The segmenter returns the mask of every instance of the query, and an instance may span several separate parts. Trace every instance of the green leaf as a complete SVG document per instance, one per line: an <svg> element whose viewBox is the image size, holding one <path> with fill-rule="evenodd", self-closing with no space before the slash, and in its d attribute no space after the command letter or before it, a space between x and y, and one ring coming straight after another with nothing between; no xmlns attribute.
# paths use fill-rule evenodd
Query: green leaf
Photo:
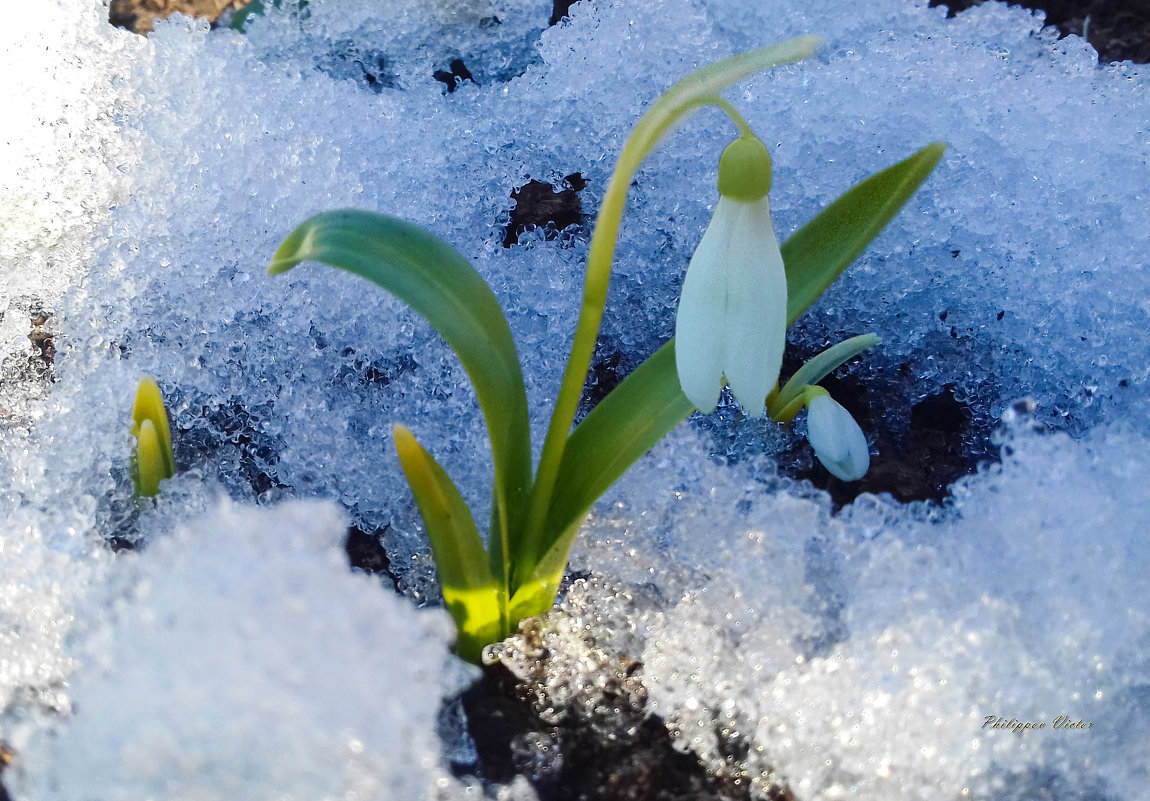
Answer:
<svg viewBox="0 0 1150 801"><path fill-rule="evenodd" d="M579 517L566 529L559 531L551 545L524 580L520 581L510 600L509 618L516 623L527 617L542 615L550 609L554 602L564 575L571 550L581 527L582 517Z"/></svg>
<svg viewBox="0 0 1150 801"><path fill-rule="evenodd" d="M507 567L503 555L512 553L509 541L518 531L531 483L531 452L527 403L519 360L507 321L494 294L468 261L451 246L423 228L400 219L368 211L342 210L318 214L297 227L278 249L268 272L275 274L285 272L304 260L321 262L364 277L400 298L430 322L455 351L472 380L486 422L494 461L494 516L499 523L492 533L492 572L503 587L508 587Z"/></svg>
<svg viewBox="0 0 1150 801"><path fill-rule="evenodd" d="M153 424L162 463L163 478L169 478L175 475L175 467L169 421L158 384L152 377L146 375L140 378L132 412L133 424L131 435L137 435L143 423L148 420Z"/></svg>
<svg viewBox="0 0 1150 801"><path fill-rule="evenodd" d="M873 175L849 190L793 235L781 247L787 276L788 292L788 326L801 316L858 256L896 214L932 171L945 151L945 143L936 142L924 148L909 158Z"/></svg>
<svg viewBox="0 0 1150 801"><path fill-rule="evenodd" d="M582 519L601 495L623 476L626 471L695 409L683 393L677 378L673 337L615 387L572 432L562 458L554 498L548 512L546 529L555 532L565 531L572 523Z"/></svg>
<svg viewBox="0 0 1150 801"><path fill-rule="evenodd" d="M881 339L876 334L865 334L852 337L824 350L801 366L778 392L777 402L781 407L790 402L804 386L816 384L836 369L865 350L880 343Z"/></svg>
<svg viewBox="0 0 1150 801"><path fill-rule="evenodd" d="M535 565L522 565L523 579L517 582L511 605L511 620L543 612L552 604L582 520L597 500L637 461L693 411L694 407L682 392L678 379L672 339L617 385L572 432L563 454L541 541L533 545L541 557Z"/></svg>
<svg viewBox="0 0 1150 801"><path fill-rule="evenodd" d="M264 0L251 0L246 5L233 12L229 25L230 29L245 33L246 24L252 16L263 16L267 9ZM301 11L307 7L307 0L296 0L292 4L297 11ZM270 0L270 5L278 9L282 7L282 0Z"/></svg>
<svg viewBox="0 0 1150 801"><path fill-rule="evenodd" d="M484 645L501 639L507 632L506 602L488 565L483 543L471 514L457 488L443 469L416 440L408 428L398 424L393 427L393 439L403 469L416 501L428 533L446 606L454 618L458 634L456 649L466 659L478 663Z"/></svg>
<svg viewBox="0 0 1150 801"><path fill-rule="evenodd" d="M783 387L767 399L768 414L774 419L780 422L790 422L802 407L803 394L807 388L816 384L840 366L865 350L880 343L881 339L876 334L865 334L852 337L824 350L800 367L791 377Z"/></svg>
<svg viewBox="0 0 1150 801"><path fill-rule="evenodd" d="M166 473L160 440L152 420L144 419L134 432L137 439L137 445L134 451L131 465L136 495L140 497L153 497L159 493L161 480L172 476Z"/></svg>
<svg viewBox="0 0 1150 801"><path fill-rule="evenodd" d="M233 12L229 26L233 30L244 32L245 25L250 16L257 15L262 15L265 11L262 0L251 0L247 5Z"/></svg>

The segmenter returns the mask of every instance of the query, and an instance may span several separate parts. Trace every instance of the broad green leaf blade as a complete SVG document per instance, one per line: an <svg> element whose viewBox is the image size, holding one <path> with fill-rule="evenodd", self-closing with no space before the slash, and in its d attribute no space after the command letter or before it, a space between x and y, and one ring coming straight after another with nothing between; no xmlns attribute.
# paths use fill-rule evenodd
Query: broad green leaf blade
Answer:
<svg viewBox="0 0 1150 801"><path fill-rule="evenodd" d="M825 291L891 220L927 177L939 161L945 149L945 143L937 142L929 145L909 158L871 176L844 194L788 239L781 247L787 275L788 299L787 325L791 324Z"/></svg>
<svg viewBox="0 0 1150 801"><path fill-rule="evenodd" d="M477 663L483 646L504 636L506 629L506 614L498 585L488 566L487 555L472 516L457 488L442 468L415 439L409 429L398 424L393 427L393 438L400 462L425 524L435 560L445 602L456 623L458 634L457 651L465 658Z"/></svg>
<svg viewBox="0 0 1150 801"><path fill-rule="evenodd" d="M592 506L626 471L695 409L681 390L675 365L674 342L672 338L615 387L572 432L562 459L554 498L548 512L546 529L556 532L565 530L571 523L582 519Z"/></svg>
<svg viewBox="0 0 1150 801"><path fill-rule="evenodd" d="M491 552L500 555L511 553L509 540L520 525L531 482L531 453L527 403L519 360L508 324L494 294L466 259L447 243L416 225L390 216L359 210L341 210L318 214L297 227L278 249L268 272L274 274L285 272L304 260L321 262L364 277L400 298L430 322L455 351L472 380L487 426L493 455L495 510L500 526L490 534L500 539ZM501 585L507 587L506 564L492 565Z"/></svg>
<svg viewBox="0 0 1150 801"><path fill-rule="evenodd" d="M582 517L578 517L567 529L560 532L531 573L524 581L520 582L510 601L509 608L509 617L515 626L524 618L541 615L549 610L554 603L565 572L571 549L581 527Z"/></svg>
<svg viewBox="0 0 1150 801"><path fill-rule="evenodd" d="M537 565L522 565L524 580L517 582L516 595L552 591L545 607L550 605L582 519L602 494L659 441L695 409L681 390L675 364L673 338L629 375L591 411L572 433L564 451L540 542L534 544L534 552L542 555Z"/></svg>

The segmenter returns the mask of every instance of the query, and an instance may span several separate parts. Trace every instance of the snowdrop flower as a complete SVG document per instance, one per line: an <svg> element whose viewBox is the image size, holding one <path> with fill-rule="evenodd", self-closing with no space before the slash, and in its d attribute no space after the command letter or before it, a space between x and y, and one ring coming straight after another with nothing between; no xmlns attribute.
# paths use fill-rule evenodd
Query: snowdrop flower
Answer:
<svg viewBox="0 0 1150 801"><path fill-rule="evenodd" d="M710 222L690 262L683 286L676 322L676 363L681 389L694 406L707 413L717 405L724 375L739 403L753 415L763 411L765 398L777 384L785 342L787 310L787 285L784 265L771 221L767 195L771 180L771 160L765 147L754 135L746 134L726 147L721 157L718 174L719 199Z"/></svg>
<svg viewBox="0 0 1150 801"><path fill-rule="evenodd" d="M818 459L831 474L844 481L854 481L863 477L869 468L869 450L865 436L857 423L847 410L838 403L824 390L815 395L808 404L807 437Z"/></svg>

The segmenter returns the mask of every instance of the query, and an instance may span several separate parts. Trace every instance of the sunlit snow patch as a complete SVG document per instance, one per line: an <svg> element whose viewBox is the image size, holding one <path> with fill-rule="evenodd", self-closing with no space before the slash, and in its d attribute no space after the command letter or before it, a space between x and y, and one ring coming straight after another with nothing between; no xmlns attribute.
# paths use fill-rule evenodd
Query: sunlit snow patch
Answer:
<svg viewBox="0 0 1150 801"><path fill-rule="evenodd" d="M101 600L112 613L105 629L90 634L84 667L69 690L78 714L63 716L21 754L20 771L33 798L147 798L335 798L355 794L361 798L414 799L434 797L437 785L448 785L440 768L435 722L441 696L458 689L471 672L446 651L453 635L448 617L439 611L419 612L366 576L349 574L341 546L347 520L334 504L292 502L270 511L226 506L164 537L141 555L124 555L115 588Z"/></svg>

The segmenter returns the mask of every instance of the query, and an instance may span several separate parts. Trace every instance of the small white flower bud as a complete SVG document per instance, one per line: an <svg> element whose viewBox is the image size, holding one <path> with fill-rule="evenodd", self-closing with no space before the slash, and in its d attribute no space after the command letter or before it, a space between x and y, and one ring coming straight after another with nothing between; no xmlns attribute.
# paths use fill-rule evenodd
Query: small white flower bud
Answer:
<svg viewBox="0 0 1150 801"><path fill-rule="evenodd" d="M855 481L861 479L869 468L869 449L864 433L848 411L827 394L819 394L808 404L807 437L817 457L830 473L844 481Z"/></svg>

